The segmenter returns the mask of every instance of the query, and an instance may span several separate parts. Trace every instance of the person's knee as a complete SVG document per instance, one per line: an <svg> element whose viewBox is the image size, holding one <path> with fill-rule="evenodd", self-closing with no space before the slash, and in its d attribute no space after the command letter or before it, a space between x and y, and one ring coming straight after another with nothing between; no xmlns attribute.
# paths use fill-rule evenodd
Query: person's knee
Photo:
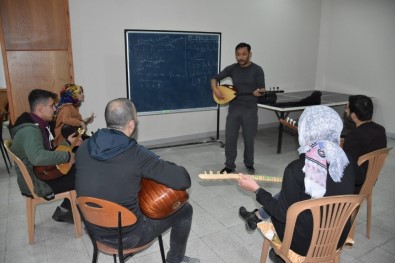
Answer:
<svg viewBox="0 0 395 263"><path fill-rule="evenodd" d="M192 218L193 214L193 209L192 205L188 202L186 203L185 203L183 207L180 209L184 209L183 213L184 213L186 218Z"/></svg>
<svg viewBox="0 0 395 263"><path fill-rule="evenodd" d="M192 221L193 212L193 208L191 204L187 202L187 203L184 204L183 207L178 210L174 215L174 219L173 224L177 225L181 224L182 225L191 225Z"/></svg>

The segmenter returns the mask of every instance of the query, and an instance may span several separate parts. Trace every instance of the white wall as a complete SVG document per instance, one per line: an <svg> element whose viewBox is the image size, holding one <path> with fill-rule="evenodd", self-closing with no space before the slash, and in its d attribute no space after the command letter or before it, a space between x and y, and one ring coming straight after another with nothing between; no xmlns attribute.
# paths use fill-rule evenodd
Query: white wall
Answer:
<svg viewBox="0 0 395 263"><path fill-rule="evenodd" d="M234 62L234 47L241 41L252 44L252 60L263 67L266 75L266 85L279 87L287 91L314 89L316 80L321 12L321 1L313 0L250 0L245 2L233 0L169 0L165 1L145 0L119 0L115 1L101 0L69 0L75 77L75 81L85 87L86 99L81 109L84 116L94 112L99 116L91 126L91 131L104 126L103 109L109 100L119 97L126 97L126 78L124 36L124 29L170 30L216 32L222 32L222 55L221 64L222 68ZM216 110L199 112L145 116L140 116L139 121L138 140L142 142L205 133L216 133ZM273 112L259 110L259 124L276 122ZM223 131L227 107L221 109L221 129Z"/></svg>
<svg viewBox="0 0 395 263"><path fill-rule="evenodd" d="M252 45L253 61L262 66L265 72L267 86L277 86L287 91L318 89L373 96L375 104L374 120L385 126L389 135L395 138L394 106L395 88L395 0L251 0L246 3L234 0L168 0L164 3L152 0L141 1L135 0L119 0L115 1L99 0L69 0L75 77L76 82L84 86L86 91L86 100L81 109L84 116L94 112L99 116L89 129L93 131L104 126L104 107L109 100L119 97L126 97L126 70L125 66L124 29L172 30L218 32L222 32L222 68L234 62L234 46L244 40ZM161 115L141 116L138 133L139 142L192 136L198 134L216 134L216 111L198 112ZM274 113L263 110L259 110L259 124L275 123ZM221 107L220 130L224 129L227 107ZM1 63L0 86L6 87Z"/></svg>
<svg viewBox="0 0 395 263"><path fill-rule="evenodd" d="M395 138L394 104L395 92L395 0L322 0L321 37L320 35L319 56L317 70L317 89L329 90L354 94L362 94L374 97L375 109L373 119L384 126L390 136Z"/></svg>

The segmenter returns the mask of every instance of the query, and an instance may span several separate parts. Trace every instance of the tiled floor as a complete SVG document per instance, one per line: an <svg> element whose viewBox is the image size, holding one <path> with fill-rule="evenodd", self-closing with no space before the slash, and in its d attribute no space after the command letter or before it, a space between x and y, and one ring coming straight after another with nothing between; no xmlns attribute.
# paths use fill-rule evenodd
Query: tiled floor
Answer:
<svg viewBox="0 0 395 263"><path fill-rule="evenodd" d="M254 196L239 189L234 181L201 181L197 175L205 171L214 170L215 172L223 167L224 157L224 149L217 143L213 143L153 150L164 159L172 161L184 166L188 169L193 182L190 191L190 202L194 208L193 224L187 248L187 255L200 258L202 263L259 262L262 238L259 232L248 233L238 215L238 208L243 205L250 209L258 205L254 200ZM27 235L25 203L19 192L14 169L8 174L2 160L0 160L0 262L17 263L30 262L47 263L91 262L92 248L89 238L85 233L81 239L75 238L73 225L55 222L51 217L57 203L39 206L36 213L36 222L35 245L29 245ZM356 240L355 248L343 250L341 262L395 262L395 185L394 181L395 171L395 150L392 150L374 190L373 204L373 227L370 241L365 236L366 205L364 205L358 217ZM285 134L282 154L276 154L277 133L275 128L268 128L259 131L256 141L256 162L255 166L257 174L277 175L281 176L286 165L297 156L297 139ZM128 262L160 262L159 248L156 241L151 247L131 258ZM273 193L279 190L280 184L262 183L261 186ZM242 140L239 144L238 171L245 172L242 160ZM98 262L113 262L111 256L100 254ZM168 250L169 232L164 235L165 249ZM389 138L389 146L395 146L395 140Z"/></svg>

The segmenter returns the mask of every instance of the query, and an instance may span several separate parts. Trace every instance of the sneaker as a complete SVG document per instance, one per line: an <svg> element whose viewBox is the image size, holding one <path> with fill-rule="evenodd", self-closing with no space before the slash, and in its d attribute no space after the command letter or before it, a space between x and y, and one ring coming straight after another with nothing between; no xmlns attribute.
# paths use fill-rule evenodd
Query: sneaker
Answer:
<svg viewBox="0 0 395 263"><path fill-rule="evenodd" d="M55 211L52 217L55 221L62 222L66 222L72 224L74 224L73 215L71 210L64 211L58 206Z"/></svg>
<svg viewBox="0 0 395 263"><path fill-rule="evenodd" d="M227 168L229 167L224 167L220 172L220 174L229 173L234 173L235 171L235 169Z"/></svg>
<svg viewBox="0 0 395 263"><path fill-rule="evenodd" d="M269 257L273 263L285 263L285 262L280 256L275 253L273 248L271 248L269 252Z"/></svg>
<svg viewBox="0 0 395 263"><path fill-rule="evenodd" d="M247 170L247 173L251 175L255 174L255 170L254 166L246 166Z"/></svg>
<svg viewBox="0 0 395 263"><path fill-rule="evenodd" d="M243 206L239 208L239 214L242 219L246 222L246 226L247 230L252 231L254 231L257 227L257 223L263 221L256 216L256 211L257 213L258 209L253 210L255 211L249 212L247 211L245 207L244 208Z"/></svg>
<svg viewBox="0 0 395 263"><path fill-rule="evenodd" d="M200 260L196 258L192 258L190 257L184 256L183 261L182 259L181 263L200 263Z"/></svg>

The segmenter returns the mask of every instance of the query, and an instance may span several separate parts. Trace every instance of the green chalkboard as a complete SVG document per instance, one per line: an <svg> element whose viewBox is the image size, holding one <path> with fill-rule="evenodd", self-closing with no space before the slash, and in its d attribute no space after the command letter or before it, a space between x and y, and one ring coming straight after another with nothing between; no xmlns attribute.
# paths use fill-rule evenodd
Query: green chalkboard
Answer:
<svg viewBox="0 0 395 263"><path fill-rule="evenodd" d="M133 101L139 114L154 114L169 113L179 111L196 111L208 109L216 109L217 105L212 98L212 93L209 81L220 71L220 57L221 33L170 31L159 31L125 30L125 40L128 98Z"/></svg>

